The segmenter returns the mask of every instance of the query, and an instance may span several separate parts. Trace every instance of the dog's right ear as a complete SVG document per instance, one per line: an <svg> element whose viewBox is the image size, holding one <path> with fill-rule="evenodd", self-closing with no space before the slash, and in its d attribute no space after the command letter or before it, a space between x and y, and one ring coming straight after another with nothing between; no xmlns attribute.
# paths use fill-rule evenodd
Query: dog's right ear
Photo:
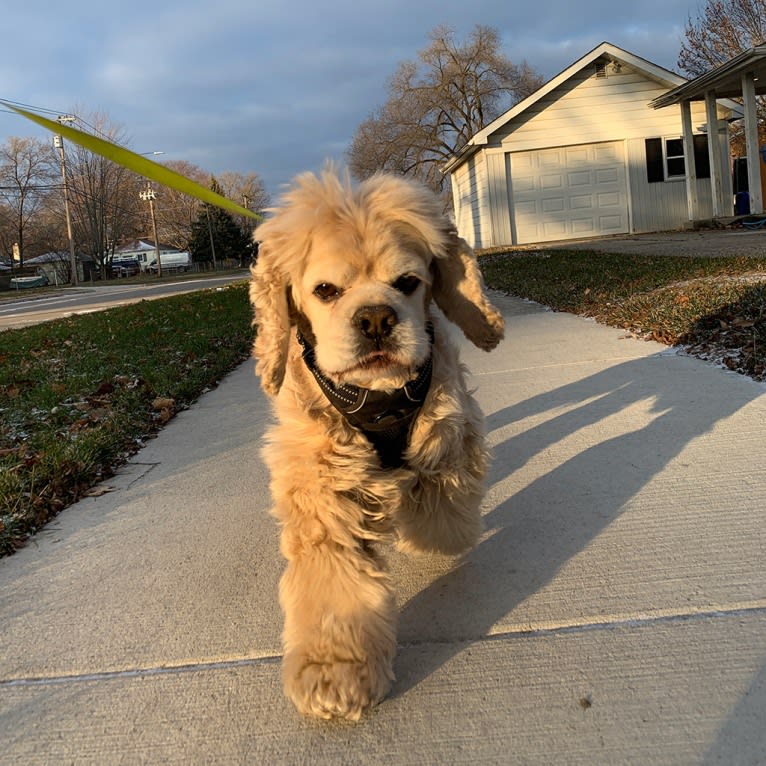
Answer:
<svg viewBox="0 0 766 766"><path fill-rule="evenodd" d="M249 290L250 300L255 312L254 323L256 330L253 352L257 360L256 371L260 378L263 389L270 395L276 395L281 387L285 373L291 323L288 299L289 284L287 275L277 270L269 253L267 245L261 244L256 264L250 268L252 277Z"/></svg>

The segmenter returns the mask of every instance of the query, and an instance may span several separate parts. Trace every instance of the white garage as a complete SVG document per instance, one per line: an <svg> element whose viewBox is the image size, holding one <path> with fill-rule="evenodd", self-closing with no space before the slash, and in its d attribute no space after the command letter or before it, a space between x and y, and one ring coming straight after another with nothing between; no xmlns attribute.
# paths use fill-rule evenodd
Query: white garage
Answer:
<svg viewBox="0 0 766 766"><path fill-rule="evenodd" d="M720 163L721 199L733 199L725 160L728 156L728 122L742 114L739 105L725 99L718 101L716 131L707 128L710 117L703 102L693 102L688 116L693 133L684 143L681 108L677 105L658 110L649 107L653 100L685 81L682 77L605 41L470 138L443 168L450 176L455 222L459 233L475 248L522 245L684 228L690 219L690 204L686 189L687 151L693 149L695 169L692 185L697 200L695 216L701 220L714 214L710 167ZM718 150L709 141L710 135L717 135Z"/></svg>
<svg viewBox="0 0 766 766"><path fill-rule="evenodd" d="M513 213L514 241L519 244L542 242L624 233L629 232L628 197L623 143L619 142L606 142L597 144L564 147L508 154L512 172L508 174Z"/></svg>

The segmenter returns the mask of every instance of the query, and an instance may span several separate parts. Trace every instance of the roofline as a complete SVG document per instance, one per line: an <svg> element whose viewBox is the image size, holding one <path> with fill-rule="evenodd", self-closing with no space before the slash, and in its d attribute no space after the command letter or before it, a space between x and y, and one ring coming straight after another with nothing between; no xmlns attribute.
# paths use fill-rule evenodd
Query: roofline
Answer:
<svg viewBox="0 0 766 766"><path fill-rule="evenodd" d="M519 102L472 136L462 149L443 166L443 172L448 173L460 166L483 146L487 144L489 136L505 124L533 105L553 90L565 82L583 68L603 55L608 54L624 63L639 69L660 82L672 87L686 82L685 78L608 42L604 41L548 81L528 97Z"/></svg>
<svg viewBox="0 0 766 766"><path fill-rule="evenodd" d="M692 94L704 93L714 81L722 75L730 75L747 68L752 62L752 58L766 56L766 44L763 43L739 54L730 60L699 76L682 84L665 94L654 99L649 105L656 109L679 103L685 100L693 100ZM721 99L722 102L727 101L732 104L737 104L732 101Z"/></svg>

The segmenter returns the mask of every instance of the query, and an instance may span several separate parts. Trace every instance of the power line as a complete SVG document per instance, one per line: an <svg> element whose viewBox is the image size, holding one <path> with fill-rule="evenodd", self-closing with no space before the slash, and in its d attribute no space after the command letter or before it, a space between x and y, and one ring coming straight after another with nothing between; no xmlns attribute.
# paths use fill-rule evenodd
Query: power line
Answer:
<svg viewBox="0 0 766 766"><path fill-rule="evenodd" d="M59 118L63 115L71 114L65 110L55 110L11 100L12 99L1 99L5 102L21 108L34 111L39 113L46 114ZM115 143L113 138L102 130L92 125L80 116L75 114L73 116L77 122L86 127L94 134ZM10 110L0 108L0 111L10 114L17 114Z"/></svg>
<svg viewBox="0 0 766 766"><path fill-rule="evenodd" d="M33 185L25 186L21 187L17 186L0 186L0 191L40 191L57 189L59 190L62 188L62 184L58 183L59 184Z"/></svg>
<svg viewBox="0 0 766 766"><path fill-rule="evenodd" d="M46 108L15 101L10 99L1 99L7 103L21 108L28 109L43 113L57 116L63 114L64 110L54 110ZM15 112L5 109L0 109L0 111L11 114L16 114Z"/></svg>

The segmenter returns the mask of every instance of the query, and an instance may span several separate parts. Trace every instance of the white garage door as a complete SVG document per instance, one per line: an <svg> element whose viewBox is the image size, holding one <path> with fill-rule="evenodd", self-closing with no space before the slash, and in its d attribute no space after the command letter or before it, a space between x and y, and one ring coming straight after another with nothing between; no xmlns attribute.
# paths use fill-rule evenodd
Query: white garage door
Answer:
<svg viewBox="0 0 766 766"><path fill-rule="evenodd" d="M619 142L603 143L515 153L510 154L511 180L511 194L517 244L551 241L629 232L628 204L623 144Z"/></svg>

